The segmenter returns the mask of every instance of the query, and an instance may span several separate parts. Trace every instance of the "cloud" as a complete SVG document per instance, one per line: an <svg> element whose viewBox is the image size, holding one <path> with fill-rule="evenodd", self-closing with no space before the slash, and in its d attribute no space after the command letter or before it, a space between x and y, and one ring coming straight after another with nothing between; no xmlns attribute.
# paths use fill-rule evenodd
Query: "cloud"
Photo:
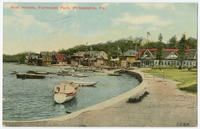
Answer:
<svg viewBox="0 0 200 129"><path fill-rule="evenodd" d="M170 9L175 10L175 8L173 4L165 3L138 3L135 5L137 5L146 9L161 9L159 10L164 9Z"/></svg>
<svg viewBox="0 0 200 129"><path fill-rule="evenodd" d="M168 20L168 21L161 20L158 16L150 15L137 16L133 16L128 13L124 13L126 14L123 14L123 16L115 19L112 19L112 20L114 24L127 23L135 25L146 24L151 24L161 26L165 26L171 24L171 21Z"/></svg>
<svg viewBox="0 0 200 129"><path fill-rule="evenodd" d="M76 11L72 9L74 8L73 7L79 6L77 4L71 3L64 3L60 5L58 11L59 14L67 15L70 11Z"/></svg>
<svg viewBox="0 0 200 129"><path fill-rule="evenodd" d="M29 27L33 26L37 26L42 29L44 29L47 33L51 33L53 30L48 24L48 23L40 21L36 19L34 19L36 18L32 15L25 14L24 10L20 8L18 9L13 10L13 14L11 15L4 15L4 22L5 20L4 24L10 26L15 26L15 28L19 26L25 28L23 29L27 29L27 31ZM6 4L7 7L11 5L8 5Z"/></svg>

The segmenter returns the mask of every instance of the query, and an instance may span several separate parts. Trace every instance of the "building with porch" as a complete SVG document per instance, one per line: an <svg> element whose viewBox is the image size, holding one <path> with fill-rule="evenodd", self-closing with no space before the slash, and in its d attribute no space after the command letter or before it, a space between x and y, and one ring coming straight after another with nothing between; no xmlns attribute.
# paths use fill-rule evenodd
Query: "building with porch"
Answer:
<svg viewBox="0 0 200 129"><path fill-rule="evenodd" d="M156 52L159 50L155 49L140 49L139 52L139 58L141 61L140 66L143 67L175 67L177 68L181 66L187 68L197 67L197 50L195 49L189 49L189 47L187 47L187 49L185 51L185 58L182 60L179 59L179 57L178 53L179 49L163 49L162 52L163 58L160 60L156 59Z"/></svg>

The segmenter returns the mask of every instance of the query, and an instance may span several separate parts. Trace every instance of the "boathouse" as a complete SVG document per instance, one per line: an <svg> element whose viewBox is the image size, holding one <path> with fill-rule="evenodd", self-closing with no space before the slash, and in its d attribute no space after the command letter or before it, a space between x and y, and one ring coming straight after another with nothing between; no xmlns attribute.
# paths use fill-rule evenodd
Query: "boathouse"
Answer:
<svg viewBox="0 0 200 129"><path fill-rule="evenodd" d="M159 67L157 66L164 67L175 67L177 68L181 66L187 68L196 67L197 65L197 50L195 49L189 49L189 47L187 47L187 49L185 51L185 56L183 60L181 60L179 59L179 55L178 53L179 49L164 49L162 50L162 54L163 58L160 60L159 61L156 57L156 51L159 51L156 49L140 49L139 52L139 58L141 61L140 66L143 67Z"/></svg>
<svg viewBox="0 0 200 129"><path fill-rule="evenodd" d="M66 60L65 55L66 54L55 54L55 55L57 62L57 63L61 64L65 63Z"/></svg>
<svg viewBox="0 0 200 129"><path fill-rule="evenodd" d="M137 61L138 56L138 52L134 50L131 49L123 53L118 57L120 57L121 67L125 68L135 66L137 66L138 59Z"/></svg>

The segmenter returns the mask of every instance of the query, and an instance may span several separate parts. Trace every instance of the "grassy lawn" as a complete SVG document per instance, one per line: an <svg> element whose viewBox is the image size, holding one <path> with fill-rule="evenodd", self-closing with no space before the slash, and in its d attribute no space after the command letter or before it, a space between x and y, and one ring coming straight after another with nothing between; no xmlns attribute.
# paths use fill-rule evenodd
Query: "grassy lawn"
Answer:
<svg viewBox="0 0 200 129"><path fill-rule="evenodd" d="M190 71L187 70L189 69L181 69L183 70L173 69L147 69L142 71L148 73L161 77L164 77L165 78L174 80L180 82L177 86L180 90L182 90L193 93L197 94L197 69L193 69Z"/></svg>

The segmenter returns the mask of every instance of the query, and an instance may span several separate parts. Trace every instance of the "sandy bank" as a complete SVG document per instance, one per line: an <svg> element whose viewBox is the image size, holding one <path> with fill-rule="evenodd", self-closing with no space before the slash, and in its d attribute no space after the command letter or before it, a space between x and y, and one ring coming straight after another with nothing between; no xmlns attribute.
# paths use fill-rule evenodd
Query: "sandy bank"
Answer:
<svg viewBox="0 0 200 129"><path fill-rule="evenodd" d="M197 96L186 93L181 91L176 88L176 82L169 80L164 80L160 78L153 76L149 74L140 72L140 70L134 70L142 75L143 81L138 87L131 90L116 97L101 103L73 113L69 115L59 117L50 119L34 121L24 121L20 122L12 121L3 121L3 125L10 126L185 126L197 126ZM140 102L134 104L126 103L127 99L133 95L139 92L145 87L150 94L146 97Z"/></svg>

